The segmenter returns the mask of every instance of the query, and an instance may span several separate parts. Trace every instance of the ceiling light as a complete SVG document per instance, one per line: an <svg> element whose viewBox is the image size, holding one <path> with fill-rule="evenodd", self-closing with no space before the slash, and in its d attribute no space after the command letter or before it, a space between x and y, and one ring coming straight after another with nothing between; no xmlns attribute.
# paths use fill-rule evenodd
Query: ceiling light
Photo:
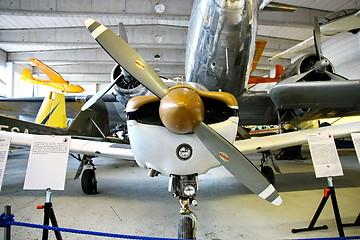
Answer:
<svg viewBox="0 0 360 240"><path fill-rule="evenodd" d="M164 12L166 8L164 4L162 3L159 3L155 4L154 8L155 12L159 13L163 13Z"/></svg>
<svg viewBox="0 0 360 240"><path fill-rule="evenodd" d="M155 54L154 57L155 60L157 61L161 59L161 55L157 54Z"/></svg>
<svg viewBox="0 0 360 240"><path fill-rule="evenodd" d="M162 36L158 35L156 35L155 38L155 42L159 44L163 42L163 40Z"/></svg>

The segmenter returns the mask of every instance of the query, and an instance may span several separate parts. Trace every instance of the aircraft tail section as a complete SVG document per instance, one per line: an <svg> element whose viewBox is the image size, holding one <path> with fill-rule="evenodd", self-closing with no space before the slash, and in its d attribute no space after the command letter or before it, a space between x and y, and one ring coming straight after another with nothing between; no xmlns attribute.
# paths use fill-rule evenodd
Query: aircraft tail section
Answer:
<svg viewBox="0 0 360 240"><path fill-rule="evenodd" d="M54 127L62 128L66 128L67 126L66 108L65 105L65 97L63 94L54 92L49 92L48 96L44 98L44 100L41 106L38 114L36 118L35 123L41 124Z"/></svg>
<svg viewBox="0 0 360 240"><path fill-rule="evenodd" d="M21 80L26 81L30 80L35 81L37 80L33 77L33 76L30 69L25 68L22 72L21 79Z"/></svg>
<svg viewBox="0 0 360 240"><path fill-rule="evenodd" d="M280 79L281 76L284 71L284 68L280 65L276 65L275 68L275 79Z"/></svg>
<svg viewBox="0 0 360 240"><path fill-rule="evenodd" d="M98 100L97 102L85 111L80 111L68 129L68 133L71 135L85 136L96 137L100 137L104 138L110 135L109 123L109 119L107 109L105 104L102 100Z"/></svg>
<svg viewBox="0 0 360 240"><path fill-rule="evenodd" d="M108 112L105 103L101 100L100 100L87 110L79 112L74 120L67 129L66 127L66 123L65 100L64 95L59 93L50 92L48 96L44 100L34 123L0 115L0 131L7 131L34 134L43 134L47 135L51 134L64 135L72 135L79 136L107 138L110 134Z"/></svg>

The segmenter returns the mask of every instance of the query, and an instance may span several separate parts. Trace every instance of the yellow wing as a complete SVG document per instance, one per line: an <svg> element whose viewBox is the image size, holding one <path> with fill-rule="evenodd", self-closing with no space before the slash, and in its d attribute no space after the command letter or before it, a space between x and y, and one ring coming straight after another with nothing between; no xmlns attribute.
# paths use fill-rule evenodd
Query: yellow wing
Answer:
<svg viewBox="0 0 360 240"><path fill-rule="evenodd" d="M30 61L34 63L37 67L49 77L53 82L58 83L67 83L60 74L50 67L45 64L39 60L34 58L29 58Z"/></svg>

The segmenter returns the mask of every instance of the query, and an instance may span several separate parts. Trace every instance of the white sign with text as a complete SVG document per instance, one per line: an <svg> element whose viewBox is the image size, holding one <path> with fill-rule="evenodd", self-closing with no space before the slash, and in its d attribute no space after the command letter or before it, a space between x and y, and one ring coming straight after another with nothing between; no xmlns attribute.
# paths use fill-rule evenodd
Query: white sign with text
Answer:
<svg viewBox="0 0 360 240"><path fill-rule="evenodd" d="M337 151L333 136L330 134L317 134L307 134L310 152L313 162L316 177L319 178L324 177L341 176L343 175L343 171L339 157Z"/></svg>
<svg viewBox="0 0 360 240"><path fill-rule="evenodd" d="M360 164L360 133L351 133L352 140L354 145L357 157L359 161Z"/></svg>
<svg viewBox="0 0 360 240"><path fill-rule="evenodd" d="M0 138L0 191L1 191L3 179L4 177L5 169L8 156L9 149L10 143L10 138Z"/></svg>
<svg viewBox="0 0 360 240"><path fill-rule="evenodd" d="M48 188L55 190L64 190L69 150L71 136L37 136L35 135L32 142L24 185L24 189L35 190L44 190Z"/></svg>

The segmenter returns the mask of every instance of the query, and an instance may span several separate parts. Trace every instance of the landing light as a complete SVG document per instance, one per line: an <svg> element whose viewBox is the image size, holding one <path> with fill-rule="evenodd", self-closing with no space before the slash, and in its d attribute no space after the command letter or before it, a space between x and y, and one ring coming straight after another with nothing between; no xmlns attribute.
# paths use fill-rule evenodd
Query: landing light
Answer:
<svg viewBox="0 0 360 240"><path fill-rule="evenodd" d="M192 185L186 185L184 189L184 194L189 197L194 196L196 192L196 190L194 186Z"/></svg>
<svg viewBox="0 0 360 240"><path fill-rule="evenodd" d="M190 145L186 144L182 144L178 146L177 151L177 156L181 159L179 160L184 160L184 161L188 159L192 156L192 149Z"/></svg>

